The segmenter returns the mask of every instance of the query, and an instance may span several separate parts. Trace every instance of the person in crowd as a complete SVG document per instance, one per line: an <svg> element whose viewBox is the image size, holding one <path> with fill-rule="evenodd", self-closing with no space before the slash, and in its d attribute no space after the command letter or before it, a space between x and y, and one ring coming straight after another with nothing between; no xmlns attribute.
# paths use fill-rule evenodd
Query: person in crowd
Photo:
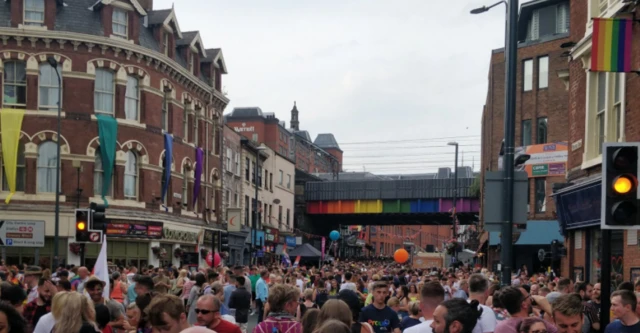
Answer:
<svg viewBox="0 0 640 333"><path fill-rule="evenodd" d="M359 322L367 322L372 324L373 328L376 333L386 333L391 332L400 333L400 322L397 313L395 312L385 304L385 300L389 292L389 287L386 282L380 281L374 284L371 291L374 295L372 304L364 308L360 314Z"/></svg>
<svg viewBox="0 0 640 333"><path fill-rule="evenodd" d="M326 287L326 281L321 278L316 280L317 282L317 287L313 290L314 294L313 298L317 306L321 308L324 304L329 298L329 294Z"/></svg>
<svg viewBox="0 0 640 333"><path fill-rule="evenodd" d="M38 283L38 297L24 306L23 313L24 318L27 322L30 330L33 330L36 326L41 317L50 312L51 312L51 302L53 297L58 291L57 289L50 280L41 277Z"/></svg>
<svg viewBox="0 0 640 333"><path fill-rule="evenodd" d="M269 274L268 270L264 270L260 272L260 277L256 283L256 293L255 298L256 306L258 314L257 322L259 323L263 321L264 314L265 310L265 305L267 301L269 294L269 289L266 280Z"/></svg>
<svg viewBox="0 0 640 333"><path fill-rule="evenodd" d="M89 298L78 292L60 292L55 295L52 302L52 312L55 323L53 329L49 332L58 333L95 333L99 332L95 319L96 314L94 306Z"/></svg>
<svg viewBox="0 0 640 333"><path fill-rule="evenodd" d="M0 333L25 333L29 332L26 321L15 308L9 304L4 302L0 302Z"/></svg>
<svg viewBox="0 0 640 333"><path fill-rule="evenodd" d="M36 266L27 266L24 272L24 278L23 282L27 289L27 302L30 303L38 298L38 284L39 280L42 276L42 271L40 267Z"/></svg>
<svg viewBox="0 0 640 333"><path fill-rule="evenodd" d="M300 303L298 307L297 314L297 319L299 322L309 308L320 308L313 301L313 290L308 288L304 290L304 292L303 296L304 302Z"/></svg>
<svg viewBox="0 0 640 333"><path fill-rule="evenodd" d="M420 302L418 301L413 301L408 305L409 312L409 316L402 319L400 323L400 327L403 332L408 328L418 325L421 323L420 319L421 315Z"/></svg>
<svg viewBox="0 0 640 333"><path fill-rule="evenodd" d="M498 323L495 330L495 333L517 333L517 327L524 318L528 318L533 311L533 307L532 302L534 301L547 313L551 313L551 307L546 298L539 296L532 296L528 294L524 288L513 286L509 286L500 290L498 295L502 306L507 310L510 317ZM555 326L550 323L546 323L549 333L556 333Z"/></svg>
<svg viewBox="0 0 640 333"><path fill-rule="evenodd" d="M252 295L246 288L246 282L248 278L241 276L237 276L235 281L236 285L236 289L232 292L229 301L229 307L235 310L235 314L236 324L239 326L242 333L246 333L247 329L247 325L249 317L249 313L251 306Z"/></svg>
<svg viewBox="0 0 640 333"><path fill-rule="evenodd" d="M445 291L442 285L436 281L431 281L424 284L421 289L420 302L420 306L422 314L422 318L423 322L417 325L408 328L403 331L405 333L432 333L431 325L433 321L433 317L436 307L443 302L445 297Z"/></svg>
<svg viewBox="0 0 640 333"><path fill-rule="evenodd" d="M198 299L196 305L195 312L197 316L197 325L206 327L219 333L240 333L241 331L238 325L235 324L223 319L220 312L222 305L220 298L210 294L205 294Z"/></svg>
<svg viewBox="0 0 640 333"><path fill-rule="evenodd" d="M473 331L473 333L493 333L497 325L497 320L492 309L484 304L485 304L489 294L489 280L481 274L472 274L465 282L468 286L460 288L465 288L469 293L469 301L477 301L479 304L479 309L482 309L481 315L476 326Z"/></svg>
<svg viewBox="0 0 640 333"><path fill-rule="evenodd" d="M416 283L412 283L410 284L409 285L409 292L408 297L411 302L418 301L420 296L419 292L418 291L418 284Z"/></svg>
<svg viewBox="0 0 640 333"><path fill-rule="evenodd" d="M539 295L540 291L540 285L536 283L533 283L530 288L530 294L533 295Z"/></svg>
<svg viewBox="0 0 640 333"><path fill-rule="evenodd" d="M193 287L191 287L189 297L186 306L188 310L188 321L190 325L194 325L197 321L197 312L195 311L197 307L196 303L197 303L198 298L204 294L204 289L206 281L205 275L201 273L197 273L194 278L195 283Z"/></svg>
<svg viewBox="0 0 640 333"><path fill-rule="evenodd" d="M16 285L7 282L3 282L0 291L0 300L1 300L10 304L20 313L23 313L23 307L27 298L27 296L24 289L18 285Z"/></svg>
<svg viewBox="0 0 640 333"><path fill-rule="evenodd" d="M165 270L162 268L158 268L157 273L157 274L153 279L155 293L156 292L159 294L164 294L168 293L168 292L171 287L171 282L169 278L165 273Z"/></svg>
<svg viewBox="0 0 640 333"><path fill-rule="evenodd" d="M71 279L72 289L81 293L84 291L84 284L89 278L89 270L85 267L83 266L78 268L77 273L75 277Z"/></svg>
<svg viewBox="0 0 640 333"><path fill-rule="evenodd" d="M268 314L264 320L255 327L253 333L271 333L277 330L281 333L302 333L302 328L300 322L296 321L295 315L297 310L298 304L300 297L300 292L298 288L290 285L277 284L269 291L268 300ZM258 296L260 296L260 291L257 290Z"/></svg>
<svg viewBox="0 0 640 333"><path fill-rule="evenodd" d="M125 320L124 315L124 310L123 305L111 299L105 299L103 296L103 291L106 285L105 282L94 276L92 276L84 283L84 287L91 299L96 304L104 304L109 310L111 316L111 320L109 324L112 328L123 329Z"/></svg>
<svg viewBox="0 0 640 333"><path fill-rule="evenodd" d="M542 319L538 318L531 317L525 319L519 324L517 333L543 333L547 332L545 324Z"/></svg>
<svg viewBox="0 0 640 333"><path fill-rule="evenodd" d="M351 331L348 325L338 320L329 320L320 324L314 331L314 333L350 333Z"/></svg>
<svg viewBox="0 0 640 333"><path fill-rule="evenodd" d="M474 300L469 303L465 300L458 298L454 298L444 302L437 307L434 313L434 319L431 325L434 333L472 333L474 328L476 325L482 311L477 300Z"/></svg>
<svg viewBox="0 0 640 333"><path fill-rule="evenodd" d="M611 296L611 310L617 319L606 326L604 333L635 333L640 332L640 319L636 313L637 299L635 295L632 291L624 290L616 290Z"/></svg>
<svg viewBox="0 0 640 333"><path fill-rule="evenodd" d="M134 290L135 291L136 299L134 299L134 302L136 302L137 297L148 294L154 291L154 289L155 283L154 285L153 280L150 276L144 275L138 275L135 283Z"/></svg>
<svg viewBox="0 0 640 333"><path fill-rule="evenodd" d="M58 280L60 281L56 282L56 287L58 291L72 291L72 289L70 281L66 280Z"/></svg>
<svg viewBox="0 0 640 333"><path fill-rule="evenodd" d="M409 296L408 298L409 291L409 287L406 285L401 285L396 289L397 291L396 296L398 300L398 310L396 311L402 320L403 319L409 316L408 306L409 302Z"/></svg>
<svg viewBox="0 0 640 333"><path fill-rule="evenodd" d="M112 273L111 279L112 278L115 284L110 285L111 289L110 298L115 301L121 304L125 305L125 295L127 295L127 285L122 281L121 274L117 271Z"/></svg>
<svg viewBox="0 0 640 333"><path fill-rule="evenodd" d="M329 296L334 296L338 294L340 288L337 280L335 277L330 280L330 283Z"/></svg>
<svg viewBox="0 0 640 333"><path fill-rule="evenodd" d="M454 298L458 298L466 300L468 299L469 286L468 281L463 279L459 281L459 288L454 292L453 296Z"/></svg>
<svg viewBox="0 0 640 333"><path fill-rule="evenodd" d="M141 316L140 310L134 302L128 305L126 309L126 320L124 326L124 331L127 333L136 333L137 328L140 322Z"/></svg>
<svg viewBox="0 0 640 333"><path fill-rule="evenodd" d="M584 282L580 282L575 284L574 288L576 292L576 295L578 295L582 301L583 309L583 316L584 314L582 332L585 333L590 333L592 330L596 332L600 330L600 324L597 320L599 316L597 308L590 303L589 301L592 295L592 286L588 283Z"/></svg>
<svg viewBox="0 0 640 333"><path fill-rule="evenodd" d="M223 306L223 315L227 314L233 316L235 319L235 311L229 308L229 304L231 297L231 295L236 288L236 275L228 275L227 279L223 287L223 299L224 297Z"/></svg>
<svg viewBox="0 0 640 333"><path fill-rule="evenodd" d="M110 313L108 308L103 304L95 304L95 309L96 317L95 321L97 326L101 333L113 333L113 328L109 325L110 319Z"/></svg>
<svg viewBox="0 0 640 333"><path fill-rule="evenodd" d="M302 327L302 332L305 333L312 333L315 329L317 325L319 316L320 314L320 310L318 309L313 308L307 310L301 321Z"/></svg>
<svg viewBox="0 0 640 333"><path fill-rule="evenodd" d="M595 283L593 287L591 299L589 302L591 305L597 309L598 316L597 321L600 322L601 304L601 283Z"/></svg>
<svg viewBox="0 0 640 333"><path fill-rule="evenodd" d="M192 326L187 321L186 311L184 304L180 298L174 295L170 295L165 293L166 294L159 294L153 298L146 310L148 317L149 324L156 330L163 333L178 333Z"/></svg>
<svg viewBox="0 0 640 333"><path fill-rule="evenodd" d="M582 300L578 294L563 294L554 301L552 307L552 316L558 333L581 333L583 328L583 323L584 317Z"/></svg>
<svg viewBox="0 0 640 333"><path fill-rule="evenodd" d="M341 285L340 290L347 289L354 291L354 292L357 291L357 288L355 284L350 280L354 277L353 276L351 272L346 272L344 275L345 280L343 284Z"/></svg>
<svg viewBox="0 0 640 333"><path fill-rule="evenodd" d="M321 309L318 322L321 323L332 319L341 321L349 327L352 327L353 323L353 318L351 312L347 303L341 300L337 299L332 299L327 301Z"/></svg>

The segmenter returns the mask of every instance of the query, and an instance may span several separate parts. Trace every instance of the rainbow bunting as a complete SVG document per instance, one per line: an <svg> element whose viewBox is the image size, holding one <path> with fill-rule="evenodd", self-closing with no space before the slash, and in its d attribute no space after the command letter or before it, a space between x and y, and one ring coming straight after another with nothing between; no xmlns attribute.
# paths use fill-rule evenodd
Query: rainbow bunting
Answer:
<svg viewBox="0 0 640 333"><path fill-rule="evenodd" d="M593 18L593 25L591 67L591 71L602 72L631 72L631 44L632 26L633 20L627 19L613 19Z"/></svg>

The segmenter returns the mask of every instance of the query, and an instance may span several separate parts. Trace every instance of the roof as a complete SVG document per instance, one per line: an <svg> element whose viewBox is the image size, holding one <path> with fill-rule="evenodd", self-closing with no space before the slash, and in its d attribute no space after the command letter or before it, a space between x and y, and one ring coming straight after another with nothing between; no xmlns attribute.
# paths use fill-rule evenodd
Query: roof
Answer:
<svg viewBox="0 0 640 333"><path fill-rule="evenodd" d="M289 251L288 255L291 257L295 257L299 256L304 257L311 257L316 258L321 257L322 253L317 249L308 243L305 243L301 245L290 251Z"/></svg>
<svg viewBox="0 0 640 333"><path fill-rule="evenodd" d="M182 32L182 38L176 41L176 45L179 46L190 46L188 47L194 46L199 50L202 56L206 58L207 55L202 42L199 31L188 31L186 32Z"/></svg>
<svg viewBox="0 0 640 333"><path fill-rule="evenodd" d="M302 138L308 142L312 143L311 138L309 132L305 130L301 130L303 131L294 131L294 134Z"/></svg>
<svg viewBox="0 0 640 333"><path fill-rule="evenodd" d="M332 148L340 150L338 143L333 134L329 133L325 133L323 134L318 134L318 135L314 141L315 142L313 143L322 148Z"/></svg>
<svg viewBox="0 0 640 333"><path fill-rule="evenodd" d="M338 174L338 181L348 181L365 180L374 179L379 180L390 179L385 175L377 175L370 172L342 172ZM318 177L324 180L336 180L334 173L321 173L317 174L314 174Z"/></svg>
<svg viewBox="0 0 640 333"><path fill-rule="evenodd" d="M128 0L137 12L141 15L145 16L148 14L147 13L137 0ZM93 5L88 8L92 11L96 6L101 5L109 5L115 1L117 0L97 0Z"/></svg>
<svg viewBox="0 0 640 333"><path fill-rule="evenodd" d="M149 12L148 13L148 24L150 25L154 25L163 24L168 17L169 17L173 10L174 9L165 9L161 10L153 10Z"/></svg>
<svg viewBox="0 0 640 333"><path fill-rule="evenodd" d="M564 238L560 232L560 227L557 220L529 220L526 225L527 227L526 231L522 232L515 245L549 245L555 240L564 241ZM492 246L500 244L500 232L490 232L489 241L489 245Z"/></svg>
<svg viewBox="0 0 640 333"><path fill-rule="evenodd" d="M227 116L232 117L261 117L264 115L263 114L262 110L258 107L237 107L232 110L232 112Z"/></svg>
<svg viewBox="0 0 640 333"><path fill-rule="evenodd" d="M211 49L206 49L206 53L207 55L203 60L202 58L201 62L208 63L214 63L215 66L221 70L222 74L228 74L226 64L220 48L213 48Z"/></svg>

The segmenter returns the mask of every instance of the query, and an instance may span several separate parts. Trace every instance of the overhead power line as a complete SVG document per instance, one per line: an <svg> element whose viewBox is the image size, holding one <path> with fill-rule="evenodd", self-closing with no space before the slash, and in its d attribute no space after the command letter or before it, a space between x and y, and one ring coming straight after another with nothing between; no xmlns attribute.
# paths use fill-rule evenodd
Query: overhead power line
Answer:
<svg viewBox="0 0 640 333"><path fill-rule="evenodd" d="M394 146L372 147L368 147L346 148L341 149L344 151L360 151L381 150L388 150L393 149L391 150L406 149L423 149L436 148L440 148L451 147L445 144L440 145L436 145L414 146ZM480 143L475 144L459 144L458 147L479 147Z"/></svg>
<svg viewBox="0 0 640 333"><path fill-rule="evenodd" d="M417 157L424 157L438 155L452 155L456 152L427 152L429 153L417 154L395 154L373 155L345 155L344 158L349 160L357 158L381 158L379 159L388 158L394 158ZM461 156L463 152L465 157L470 156L478 156L482 151L460 151L459 153Z"/></svg>
<svg viewBox="0 0 640 333"><path fill-rule="evenodd" d="M442 137L438 137L418 139L395 140L377 141L373 141L365 142L367 141L357 142L350 142L340 143L340 145L348 145L371 144L380 144L391 143L414 142L426 141L447 140L451 139L470 138L478 138L482 135L470 135L468 136L458 136Z"/></svg>

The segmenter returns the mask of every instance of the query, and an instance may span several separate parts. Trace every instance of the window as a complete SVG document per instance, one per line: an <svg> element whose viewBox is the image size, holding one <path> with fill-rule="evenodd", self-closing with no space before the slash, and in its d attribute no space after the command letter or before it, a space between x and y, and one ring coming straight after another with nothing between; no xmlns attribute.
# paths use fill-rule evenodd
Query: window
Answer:
<svg viewBox="0 0 640 333"><path fill-rule="evenodd" d="M546 211L546 182L545 178L535 178L535 213L541 213Z"/></svg>
<svg viewBox="0 0 640 333"><path fill-rule="evenodd" d="M163 96L162 107L161 105L162 110L161 123L162 130L163 130L168 133L168 93L169 92L165 91Z"/></svg>
<svg viewBox="0 0 640 333"><path fill-rule="evenodd" d="M118 8L114 8L112 16L112 26L113 34L120 37L128 38L128 14L125 10Z"/></svg>
<svg viewBox="0 0 640 333"><path fill-rule="evenodd" d="M549 56L546 56L538 58L538 71L539 69L538 80L539 78L538 87L540 89L547 88L548 86L549 74L548 76L549 70Z"/></svg>
<svg viewBox="0 0 640 333"><path fill-rule="evenodd" d="M253 133L252 136L252 141L257 142L258 142L258 135L257 133Z"/></svg>
<svg viewBox="0 0 640 333"><path fill-rule="evenodd" d="M113 115L114 111L115 86L114 81L114 73L108 70L102 69L96 69L96 77L94 93L94 108L96 113L103 113Z"/></svg>
<svg viewBox="0 0 640 333"><path fill-rule="evenodd" d="M532 131L531 125L531 120L523 120L522 123L522 129L521 146L526 146L531 145L531 139L532 135L531 131Z"/></svg>
<svg viewBox="0 0 640 333"><path fill-rule="evenodd" d="M279 227L282 226L283 218L282 220L283 214L283 207L279 205L278 208L278 221Z"/></svg>
<svg viewBox="0 0 640 333"><path fill-rule="evenodd" d="M250 178L250 167L251 163L248 157L246 158L245 159L245 179L246 181L250 181L249 176Z"/></svg>
<svg viewBox="0 0 640 333"><path fill-rule="evenodd" d="M286 223L287 227L290 227L290 209L287 209L286 216Z"/></svg>
<svg viewBox="0 0 640 333"><path fill-rule="evenodd" d="M281 170L279 170L279 185L281 185L282 187L283 183L283 171Z"/></svg>
<svg viewBox="0 0 640 333"><path fill-rule="evenodd" d="M42 63L39 67L39 109L44 110L57 110L59 97L59 87L58 80L59 69L53 67L47 63ZM55 74L57 70L58 74Z"/></svg>
<svg viewBox="0 0 640 333"><path fill-rule="evenodd" d="M165 32L163 34L163 51L164 55L168 56L169 54L169 33Z"/></svg>
<svg viewBox="0 0 640 333"><path fill-rule="evenodd" d="M616 141L622 141L623 136L623 132L621 130L621 123L623 118L622 109L622 94L624 93L620 88L621 83L623 76L616 73L609 74L614 77L613 108L614 123L615 123L614 127L615 129L613 137Z"/></svg>
<svg viewBox="0 0 640 333"><path fill-rule="evenodd" d="M193 73L194 71L194 59L195 57L193 53L190 53L189 58L189 63L188 65L189 71Z"/></svg>
<svg viewBox="0 0 640 333"><path fill-rule="evenodd" d="M270 189L269 182L268 184L269 176L268 170L265 170L264 177L264 186L266 190Z"/></svg>
<svg viewBox="0 0 640 333"><path fill-rule="evenodd" d="M233 207L239 207L239 197L238 193L234 193Z"/></svg>
<svg viewBox="0 0 640 333"><path fill-rule="evenodd" d="M596 125L597 134L598 154L602 154L602 144L605 139L605 125L606 103L606 97L607 93L606 91L607 83L606 81L607 77L607 73L603 72L599 72L597 80L598 83L597 94Z"/></svg>
<svg viewBox="0 0 640 333"><path fill-rule="evenodd" d="M558 34L568 33L570 24L569 5L568 1L557 5L553 5L534 10L532 11L532 15L527 28L527 40L537 40L542 37L551 36Z"/></svg>
<svg viewBox="0 0 640 333"><path fill-rule="evenodd" d="M257 186L262 187L262 166L258 166L257 175Z"/></svg>
<svg viewBox="0 0 640 333"><path fill-rule="evenodd" d="M183 172L182 201L182 209L187 210L188 210L188 204L189 200L188 191L188 185L189 171L190 171L187 165L184 165L183 168L184 168ZM215 197L215 194L214 196L211 197ZM216 206L211 206L214 207Z"/></svg>
<svg viewBox="0 0 640 333"><path fill-rule="evenodd" d="M234 174L238 176L242 175L241 174L240 167L239 159L240 161L240 154L239 152L235 154L234 159L235 167L234 171L235 170Z"/></svg>
<svg viewBox="0 0 640 333"><path fill-rule="evenodd" d="M137 156L132 151L128 151L126 155L126 160L124 176L124 195L126 199L137 200L137 185L138 173Z"/></svg>
<svg viewBox="0 0 640 333"><path fill-rule="evenodd" d="M244 221L244 225L249 225L250 207L249 201L249 197L247 196L245 196L245 210L244 208L245 214Z"/></svg>
<svg viewBox="0 0 640 333"><path fill-rule="evenodd" d="M37 192L42 193L53 193L55 192L57 156L57 144L52 141L47 141L38 146L37 169Z"/></svg>
<svg viewBox="0 0 640 333"><path fill-rule="evenodd" d="M26 170L24 150L24 144L20 143L18 146L18 150L16 172L16 185L15 190L19 192L24 192L25 188ZM3 161L0 155L0 175L2 179L1 186L0 190L4 191L8 191L10 190L8 185L6 172L5 171Z"/></svg>
<svg viewBox="0 0 640 333"><path fill-rule="evenodd" d="M127 79L125 98L125 113L126 119L138 121L139 92L139 81L136 77L128 76Z"/></svg>
<svg viewBox="0 0 640 333"><path fill-rule="evenodd" d="M101 152L99 148L95 152L94 173L94 195L98 196L102 195L104 179L103 161L101 156ZM113 196L113 186L109 186L108 193L107 191L107 196ZM113 173L112 175L111 185L113 185Z"/></svg>
<svg viewBox="0 0 640 333"><path fill-rule="evenodd" d="M523 83L523 87L524 91L530 91L532 90L533 70L533 60L529 59L524 61L524 68Z"/></svg>
<svg viewBox="0 0 640 333"><path fill-rule="evenodd" d="M251 182L255 185L257 180L256 176L256 172L255 161L251 161Z"/></svg>
<svg viewBox="0 0 640 333"><path fill-rule="evenodd" d="M542 144L547 143L548 127L547 125L548 119L547 117L541 117L537 119L537 130L536 143L538 144Z"/></svg>
<svg viewBox="0 0 640 333"><path fill-rule="evenodd" d="M287 174L287 188L290 189L291 187L291 175Z"/></svg>
<svg viewBox="0 0 640 333"><path fill-rule="evenodd" d="M269 187L272 192L273 190L273 173L270 173L269 176L269 182L270 186Z"/></svg>
<svg viewBox="0 0 640 333"><path fill-rule="evenodd" d="M26 71L24 62L9 61L4 64L4 86L3 101L4 107L26 107L26 92L27 88L26 81Z"/></svg>
<svg viewBox="0 0 640 333"><path fill-rule="evenodd" d="M231 172L233 172L233 167L231 161L232 161L233 153L231 149L231 148L226 147L225 166L224 164L226 171Z"/></svg>
<svg viewBox="0 0 640 333"><path fill-rule="evenodd" d="M24 5L24 25L31 25L40 26L44 25L45 13L45 7L44 0L25 0Z"/></svg>

